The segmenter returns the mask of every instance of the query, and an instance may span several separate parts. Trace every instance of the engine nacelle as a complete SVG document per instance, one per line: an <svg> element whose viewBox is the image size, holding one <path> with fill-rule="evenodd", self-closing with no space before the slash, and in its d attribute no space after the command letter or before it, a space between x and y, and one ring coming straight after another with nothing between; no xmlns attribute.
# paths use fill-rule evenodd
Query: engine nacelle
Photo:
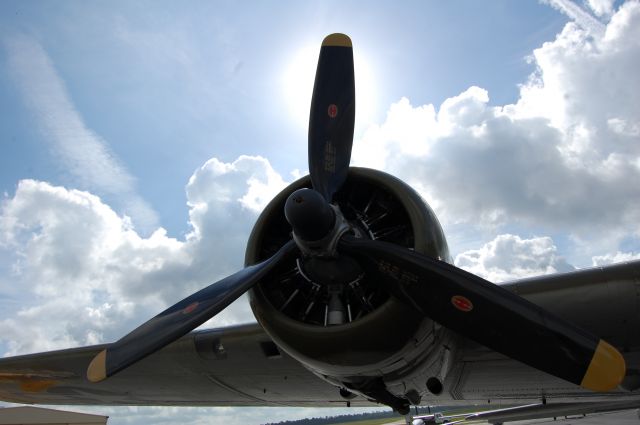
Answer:
<svg viewBox="0 0 640 425"><path fill-rule="evenodd" d="M389 295L376 281L364 275L344 286L318 284L304 272L305 259L300 256L279 268L271 277L262 281L249 292L251 306L258 321L278 346L320 376L337 385L368 394L362 387L377 379L390 383L402 381L406 392L406 378L439 373L444 339L450 338L442 328ZM448 247L441 227L433 211L413 189L397 178L376 170L351 167L347 181L333 198L357 236L378 239L404 246L434 258L449 260ZM291 184L271 201L259 218L250 236L245 259L246 266L269 257L291 237L291 229L284 215L284 205L289 195L296 190L311 185L308 175ZM413 390L423 394L425 387L422 381L422 388Z"/></svg>

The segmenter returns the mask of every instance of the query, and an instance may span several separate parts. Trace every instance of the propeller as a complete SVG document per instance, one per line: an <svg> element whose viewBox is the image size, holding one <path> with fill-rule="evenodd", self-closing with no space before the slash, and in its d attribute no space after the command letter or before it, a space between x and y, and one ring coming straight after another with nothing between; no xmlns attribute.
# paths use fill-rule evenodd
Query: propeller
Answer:
<svg viewBox="0 0 640 425"><path fill-rule="evenodd" d="M306 245L310 234L321 241L334 241L335 245L327 244L317 256L348 255L358 260L367 274L386 285L389 292L409 306L446 327L509 357L588 389L596 391L606 391L615 388L624 377L626 370L624 359L614 347L592 334L548 312L536 305L490 282L444 262L435 260L405 248L380 241L356 238L347 234L340 226L328 224L339 222L341 211L328 208L334 194L344 183L348 170L352 145L354 114L353 56L349 38L340 34L333 34L325 38L319 59L311 110L309 133L309 166L313 189L300 189L291 195L285 208L285 214L294 231L294 236L303 253L315 252ZM339 116L344 104L348 109L343 116Z"/></svg>
<svg viewBox="0 0 640 425"><path fill-rule="evenodd" d="M354 130L355 112L355 87L352 43L349 37L343 34L331 34L323 40L317 67L311 104L308 140L308 156L310 174L313 188L321 194L327 202L331 202L334 194L342 185L346 179L350 161Z"/></svg>
<svg viewBox="0 0 640 425"><path fill-rule="evenodd" d="M188 297L156 316L98 354L91 363L87 372L88 379L97 383L170 343L214 316L299 250L307 259L308 271L317 276L327 275L321 270L328 267L339 281L348 281L353 273L360 268L372 278L384 284L390 293L411 308L449 328L496 351L560 378L594 391L605 391L615 388L625 376L625 362L620 353L608 343L514 294L481 278L453 266L399 246L375 240L355 238L349 234L349 225L337 206L331 204L334 195L342 187L348 174L354 129L355 99L352 45L349 38L342 34L331 34L324 39L320 52L311 107L309 130L309 167L313 189L301 189L290 195L285 205L285 215L293 230L293 238L269 259L244 269Z"/></svg>

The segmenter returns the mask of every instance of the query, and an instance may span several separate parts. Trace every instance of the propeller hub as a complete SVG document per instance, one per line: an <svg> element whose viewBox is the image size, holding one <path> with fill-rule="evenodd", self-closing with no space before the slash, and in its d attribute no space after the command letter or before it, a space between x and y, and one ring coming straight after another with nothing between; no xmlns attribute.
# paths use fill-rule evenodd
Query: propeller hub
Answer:
<svg viewBox="0 0 640 425"><path fill-rule="evenodd" d="M307 241L317 241L322 239L328 235L334 227L336 216L333 209L320 193L312 189L304 188L295 191L290 195L285 204L285 216L287 220L292 227L295 235L301 239Z"/></svg>
<svg viewBox="0 0 640 425"><path fill-rule="evenodd" d="M304 188L295 191L288 198L285 204L285 217L293 229L293 238L304 257L326 257L333 258L337 257L337 246L340 239L351 227L341 212L339 207L329 204L319 192L311 189Z"/></svg>

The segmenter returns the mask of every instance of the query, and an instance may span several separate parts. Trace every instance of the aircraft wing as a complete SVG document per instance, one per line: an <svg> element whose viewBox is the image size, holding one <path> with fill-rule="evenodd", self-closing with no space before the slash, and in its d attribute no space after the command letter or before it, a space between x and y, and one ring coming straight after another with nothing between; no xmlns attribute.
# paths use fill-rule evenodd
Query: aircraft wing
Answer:
<svg viewBox="0 0 640 425"><path fill-rule="evenodd" d="M22 403L79 405L177 405L200 406L345 406L345 400L340 397L336 388L323 381L276 347L257 323L217 329L192 332L119 374L100 383L90 383L86 377L87 366L93 357L105 347L104 345L71 349L0 359L0 399L11 402ZM362 398L353 400L353 405L373 405Z"/></svg>
<svg viewBox="0 0 640 425"><path fill-rule="evenodd" d="M547 374L533 369L470 340L465 339L455 366L448 376L446 385L454 400L465 400L485 403L489 400L513 404L526 402L538 404L543 396L555 402L598 401L606 402L638 399L635 390L640 389L640 351L637 334L640 324L640 260L603 267L584 269L567 273L540 276L504 283L503 287L610 342L622 351L627 367L627 375L619 389L604 393L595 394Z"/></svg>
<svg viewBox="0 0 640 425"><path fill-rule="evenodd" d="M192 332L120 373L102 382L90 383L86 378L87 365L105 346L86 347L0 359L0 399L11 402L44 404L115 405L264 406L344 406L347 402L340 397L337 389L319 378L278 348L257 323L224 328ZM544 276L506 283L506 288L610 341L617 346L631 348L625 354L628 370L639 370L637 347L630 346L640 325L637 301L640 288L640 261L558 275ZM447 379L445 394L428 402L442 404L471 404L499 398L507 402L540 401L540 388L545 388L547 397L560 401L576 401L592 393L496 353L465 339L456 364ZM602 401L625 400L625 394L614 390ZM352 406L366 406L375 404L360 397L351 400Z"/></svg>
<svg viewBox="0 0 640 425"><path fill-rule="evenodd" d="M638 307L638 295L640 287L640 261L636 260L612 265L578 270L572 272L539 276L505 283L503 287L563 318L595 334L627 352L637 346L637 332L640 327L640 311Z"/></svg>

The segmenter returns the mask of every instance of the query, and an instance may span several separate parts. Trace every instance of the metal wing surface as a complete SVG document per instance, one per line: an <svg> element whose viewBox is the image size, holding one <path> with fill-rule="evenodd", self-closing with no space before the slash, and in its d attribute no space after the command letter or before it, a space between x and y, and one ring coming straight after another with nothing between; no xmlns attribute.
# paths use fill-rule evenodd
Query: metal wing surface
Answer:
<svg viewBox="0 0 640 425"><path fill-rule="evenodd" d="M549 400L566 402L581 401L602 401L639 399L637 391L640 387L640 326L640 261L631 262L559 274L547 275L504 283L504 287L555 314L609 341L623 353L627 366L627 376L623 381L620 389L605 393L595 394L517 362L471 341L465 341L454 370L447 378L447 385L454 400L480 401L497 400L516 403L524 402L539 403L544 395Z"/></svg>
<svg viewBox="0 0 640 425"><path fill-rule="evenodd" d="M90 383L86 377L86 367L93 357L103 349L104 345L71 349L0 359L0 400L21 403L84 405L170 405L203 406L345 406L345 401L339 395L336 388L324 382L277 348L258 324L249 324L225 328L192 332L109 380L98 383ZM353 400L353 405L371 405L367 400Z"/></svg>

